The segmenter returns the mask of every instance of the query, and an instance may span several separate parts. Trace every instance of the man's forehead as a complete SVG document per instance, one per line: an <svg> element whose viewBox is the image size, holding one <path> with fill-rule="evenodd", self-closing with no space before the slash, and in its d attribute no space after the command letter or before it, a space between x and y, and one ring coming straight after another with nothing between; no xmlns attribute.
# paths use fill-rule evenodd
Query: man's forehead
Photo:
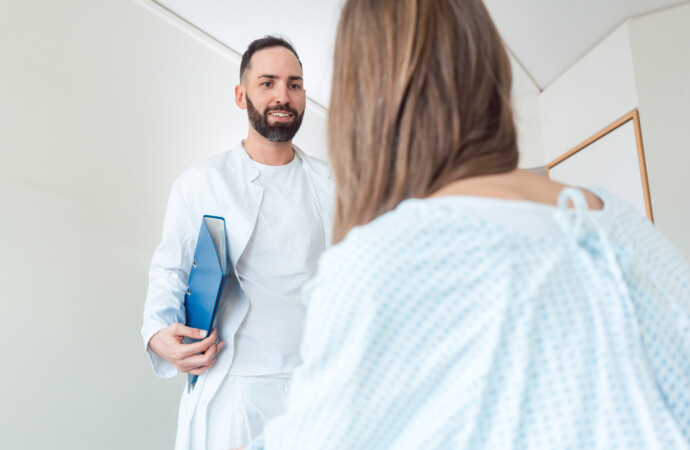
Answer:
<svg viewBox="0 0 690 450"><path fill-rule="evenodd" d="M288 49L284 47L269 47L271 48L262 49L258 51L251 56L249 67L253 77L259 77L264 74L270 74L275 76L296 77L302 77L302 69L296 56Z"/></svg>

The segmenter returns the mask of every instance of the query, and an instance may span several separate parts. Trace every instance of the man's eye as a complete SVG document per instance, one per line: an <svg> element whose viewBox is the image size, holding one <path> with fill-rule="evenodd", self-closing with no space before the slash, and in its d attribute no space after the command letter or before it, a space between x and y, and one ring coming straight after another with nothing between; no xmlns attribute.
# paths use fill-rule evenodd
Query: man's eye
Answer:
<svg viewBox="0 0 690 450"><path fill-rule="evenodd" d="M269 81L265 81L267 82L263 82L262 85L262 86L269 87L271 86L271 82Z"/></svg>
<svg viewBox="0 0 690 450"><path fill-rule="evenodd" d="M301 89L301 86L299 84L293 83L295 84L291 84L291 88L296 89Z"/></svg>

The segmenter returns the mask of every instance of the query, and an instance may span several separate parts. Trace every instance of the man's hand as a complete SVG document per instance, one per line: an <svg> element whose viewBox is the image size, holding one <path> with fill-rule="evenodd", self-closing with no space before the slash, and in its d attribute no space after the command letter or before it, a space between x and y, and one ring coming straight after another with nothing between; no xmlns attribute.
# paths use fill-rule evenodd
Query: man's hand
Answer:
<svg viewBox="0 0 690 450"><path fill-rule="evenodd" d="M149 341L149 346L153 351L173 365L178 371L196 375L204 373L213 363L217 354L224 345L224 341L216 344L217 334L215 328L210 335L201 341L190 344L183 344L183 337L188 337L196 339L204 338L205 331L185 326L179 323L174 323L158 331Z"/></svg>

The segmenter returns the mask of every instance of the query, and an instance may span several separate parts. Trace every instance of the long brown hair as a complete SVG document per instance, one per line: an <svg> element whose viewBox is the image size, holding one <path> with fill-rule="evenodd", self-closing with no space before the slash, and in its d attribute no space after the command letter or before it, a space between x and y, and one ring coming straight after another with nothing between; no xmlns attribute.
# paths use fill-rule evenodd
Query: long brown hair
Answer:
<svg viewBox="0 0 690 450"><path fill-rule="evenodd" d="M502 173L516 168L518 159L516 135L511 106L511 72L508 58L500 37L481 0L348 0L343 9L338 28L335 50L332 91L328 121L329 153L335 176L337 195L333 242L340 242L352 227L364 224L393 209L403 200L412 197L425 197L451 182L472 176Z"/></svg>

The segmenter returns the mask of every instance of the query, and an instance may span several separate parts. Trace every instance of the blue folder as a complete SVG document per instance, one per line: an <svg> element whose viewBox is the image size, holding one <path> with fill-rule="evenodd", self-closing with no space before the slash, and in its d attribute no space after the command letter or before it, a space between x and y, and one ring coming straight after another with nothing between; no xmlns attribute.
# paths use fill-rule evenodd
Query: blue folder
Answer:
<svg viewBox="0 0 690 450"><path fill-rule="evenodd" d="M185 295L186 325L190 327L205 330L210 335L227 273L227 239L224 218L206 215L202 219L200 229L188 282L188 289ZM188 391L192 390L196 383L198 376L189 374L188 379ZM184 343L198 342L194 339L185 338Z"/></svg>

